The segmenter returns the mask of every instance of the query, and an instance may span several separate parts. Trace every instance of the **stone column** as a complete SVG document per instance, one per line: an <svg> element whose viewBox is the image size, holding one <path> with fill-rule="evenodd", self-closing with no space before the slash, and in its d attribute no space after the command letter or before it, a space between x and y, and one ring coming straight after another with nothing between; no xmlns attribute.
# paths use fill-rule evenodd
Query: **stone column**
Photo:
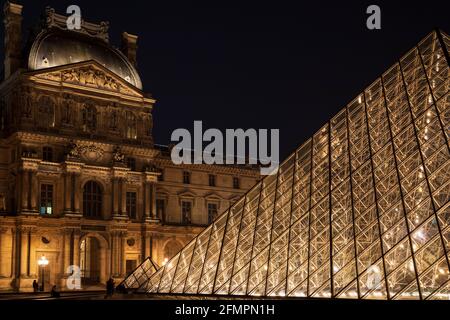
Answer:
<svg viewBox="0 0 450 320"><path fill-rule="evenodd" d="M109 276L112 277L114 276L114 251L116 247L114 241L114 237L112 232L111 231L109 240L110 242L109 251L110 249L109 256Z"/></svg>
<svg viewBox="0 0 450 320"><path fill-rule="evenodd" d="M32 172L31 170L31 210L36 213L39 212L39 206L38 202L39 196L39 186L37 174L37 171L33 170Z"/></svg>
<svg viewBox="0 0 450 320"><path fill-rule="evenodd" d="M113 216L115 216L119 215L119 181L117 178L113 178L113 193L112 191L113 197Z"/></svg>
<svg viewBox="0 0 450 320"><path fill-rule="evenodd" d="M67 267L71 264L71 256L70 258L71 250L71 234L70 230L64 230L63 237L63 274L67 273L66 272Z"/></svg>
<svg viewBox="0 0 450 320"><path fill-rule="evenodd" d="M125 273L124 263L125 257L125 234L122 232L121 231L119 241L120 239L119 260L120 258L119 263L120 277L123 277Z"/></svg>
<svg viewBox="0 0 450 320"><path fill-rule="evenodd" d="M150 219L151 215L151 205L150 188L151 188L149 182L145 182L143 188L144 192L144 202L145 206L144 211L144 219L146 220Z"/></svg>
<svg viewBox="0 0 450 320"><path fill-rule="evenodd" d="M147 256L146 253L147 249L146 240L146 233L145 229L141 231L141 263L145 260ZM0 244L1 246L1 242Z"/></svg>
<svg viewBox="0 0 450 320"><path fill-rule="evenodd" d="M151 203L150 207L151 215L152 219L156 220L158 219L156 209L156 185L153 181L150 185L150 203Z"/></svg>
<svg viewBox="0 0 450 320"><path fill-rule="evenodd" d="M150 233L146 233L146 251L145 256L148 257L152 255L152 235Z"/></svg>
<svg viewBox="0 0 450 320"><path fill-rule="evenodd" d="M117 231L113 231L112 234L112 274L114 277L118 277L119 273L119 267L118 269L119 264L119 260L118 256L119 250L118 234Z"/></svg>
<svg viewBox="0 0 450 320"><path fill-rule="evenodd" d="M72 183L71 174L68 172L67 171L64 175L64 212L71 212L71 191Z"/></svg>
<svg viewBox="0 0 450 320"><path fill-rule="evenodd" d="M28 211L29 209L29 171L27 170L23 170L22 173L22 195L21 199L22 205L22 212L24 211Z"/></svg>
<svg viewBox="0 0 450 320"><path fill-rule="evenodd" d="M68 233L66 229L64 229L61 234L61 240L62 242L60 246L61 250L61 254L59 256L60 270L58 278L59 278L59 284L60 288L66 288L67 281L66 281L69 274L67 273L67 269L70 264L70 233Z"/></svg>
<svg viewBox="0 0 450 320"><path fill-rule="evenodd" d="M28 237L26 229L20 228L19 232L20 232L20 261L20 276L25 276L27 275L28 263Z"/></svg>
<svg viewBox="0 0 450 320"><path fill-rule="evenodd" d="M22 208L22 187L23 183L22 178L23 172L20 170L18 170L16 179L16 183L15 188L16 188L15 192L16 196L16 202L15 204L16 208L15 208L17 213L20 213Z"/></svg>
<svg viewBox="0 0 450 320"><path fill-rule="evenodd" d="M80 174L76 173L74 173L74 190L72 190L72 193L74 197L74 212L79 214L80 212L81 214L80 207L80 193L82 193L81 187L80 184Z"/></svg>
<svg viewBox="0 0 450 320"><path fill-rule="evenodd" d="M17 267L16 256L17 252L16 239L17 233L16 235L16 230L12 229L11 230L11 257L11 263L10 276L11 278L15 277L16 273L16 265Z"/></svg>
<svg viewBox="0 0 450 320"><path fill-rule="evenodd" d="M126 181L125 179L121 179L121 213L123 216L127 216L126 205L126 194L127 190L126 185Z"/></svg>
<svg viewBox="0 0 450 320"><path fill-rule="evenodd" d="M80 231L78 230L74 230L73 237L73 260L72 264L75 265L79 265L80 263Z"/></svg>
<svg viewBox="0 0 450 320"><path fill-rule="evenodd" d="M37 260L35 259L36 255L36 248L37 250L36 244L35 246L37 236L36 233L37 229L35 227L31 228L30 227L29 236L28 259L28 269L29 267L28 276L31 278L37 278ZM38 241L40 242L41 240L39 237Z"/></svg>
<svg viewBox="0 0 450 320"><path fill-rule="evenodd" d="M4 270L6 266L7 265L3 262L5 261L4 257L6 256L6 250L3 249L3 235L6 231L6 229L0 227L0 277L5 276L7 276L4 274ZM6 246L5 247L6 249Z"/></svg>

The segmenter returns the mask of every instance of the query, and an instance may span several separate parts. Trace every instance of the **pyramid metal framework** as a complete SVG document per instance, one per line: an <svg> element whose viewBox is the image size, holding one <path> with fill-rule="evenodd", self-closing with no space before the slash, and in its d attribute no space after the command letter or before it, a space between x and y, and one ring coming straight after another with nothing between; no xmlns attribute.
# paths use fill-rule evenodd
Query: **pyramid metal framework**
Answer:
<svg viewBox="0 0 450 320"><path fill-rule="evenodd" d="M450 153L449 36L439 31L430 34L350 103L283 162L276 175L266 177L256 185L146 281L138 290L150 293L172 293L216 295L315 297L366 299L450 299L449 253L450 249Z"/></svg>
<svg viewBox="0 0 450 320"><path fill-rule="evenodd" d="M119 286L123 286L128 289L139 289L143 284L147 283L148 279L159 269L159 266L155 263L151 257L147 257L144 261L119 284Z"/></svg>

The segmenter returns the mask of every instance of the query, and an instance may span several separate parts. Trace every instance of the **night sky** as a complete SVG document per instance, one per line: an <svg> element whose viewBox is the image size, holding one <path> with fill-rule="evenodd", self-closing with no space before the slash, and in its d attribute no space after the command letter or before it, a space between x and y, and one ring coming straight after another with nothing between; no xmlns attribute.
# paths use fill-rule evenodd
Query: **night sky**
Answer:
<svg viewBox="0 0 450 320"><path fill-rule="evenodd" d="M39 15L47 5L54 7L58 13L64 13L68 4L80 5L84 20L96 22L106 20L110 22L110 40L115 46L120 46L120 32L125 31L139 35L138 68L146 92L151 93L157 100L154 112L154 135L156 144L168 144L173 130L177 128L192 129L194 120L202 120L205 128L280 128L281 160L291 152L399 58L435 27L450 33L449 5L448 1L406 1L314 1L310 2L254 1L208 1L95 1L63 0L45 1L18 1L24 5L24 29L36 22ZM370 31L366 27L366 9L371 3L381 6L382 29Z"/></svg>

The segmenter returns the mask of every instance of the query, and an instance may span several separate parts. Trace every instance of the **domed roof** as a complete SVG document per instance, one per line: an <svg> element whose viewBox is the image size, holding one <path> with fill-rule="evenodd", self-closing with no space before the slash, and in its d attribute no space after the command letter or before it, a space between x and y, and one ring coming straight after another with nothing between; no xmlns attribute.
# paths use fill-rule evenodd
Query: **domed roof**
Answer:
<svg viewBox="0 0 450 320"><path fill-rule="evenodd" d="M37 36L32 45L28 59L28 68L31 70L36 70L91 60L96 61L128 82L137 88L142 89L142 83L136 70L124 55L118 50L112 47L104 41L74 32L55 30L52 31L44 30Z"/></svg>

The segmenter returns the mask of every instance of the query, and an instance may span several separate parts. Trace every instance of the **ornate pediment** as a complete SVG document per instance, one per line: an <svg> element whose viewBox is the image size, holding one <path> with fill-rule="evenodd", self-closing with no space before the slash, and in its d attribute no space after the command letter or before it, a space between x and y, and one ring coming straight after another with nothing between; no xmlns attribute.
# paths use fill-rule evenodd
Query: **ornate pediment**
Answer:
<svg viewBox="0 0 450 320"><path fill-rule="evenodd" d="M102 159L105 153L103 149L93 144L85 145L81 144L77 144L72 141L67 148L67 160L82 160L88 162L96 162Z"/></svg>
<svg viewBox="0 0 450 320"><path fill-rule="evenodd" d="M143 96L141 92L126 81L114 73L94 61L80 63L58 67L38 70L32 73L35 78L53 81L61 83L66 83L89 88L99 89L131 96Z"/></svg>

